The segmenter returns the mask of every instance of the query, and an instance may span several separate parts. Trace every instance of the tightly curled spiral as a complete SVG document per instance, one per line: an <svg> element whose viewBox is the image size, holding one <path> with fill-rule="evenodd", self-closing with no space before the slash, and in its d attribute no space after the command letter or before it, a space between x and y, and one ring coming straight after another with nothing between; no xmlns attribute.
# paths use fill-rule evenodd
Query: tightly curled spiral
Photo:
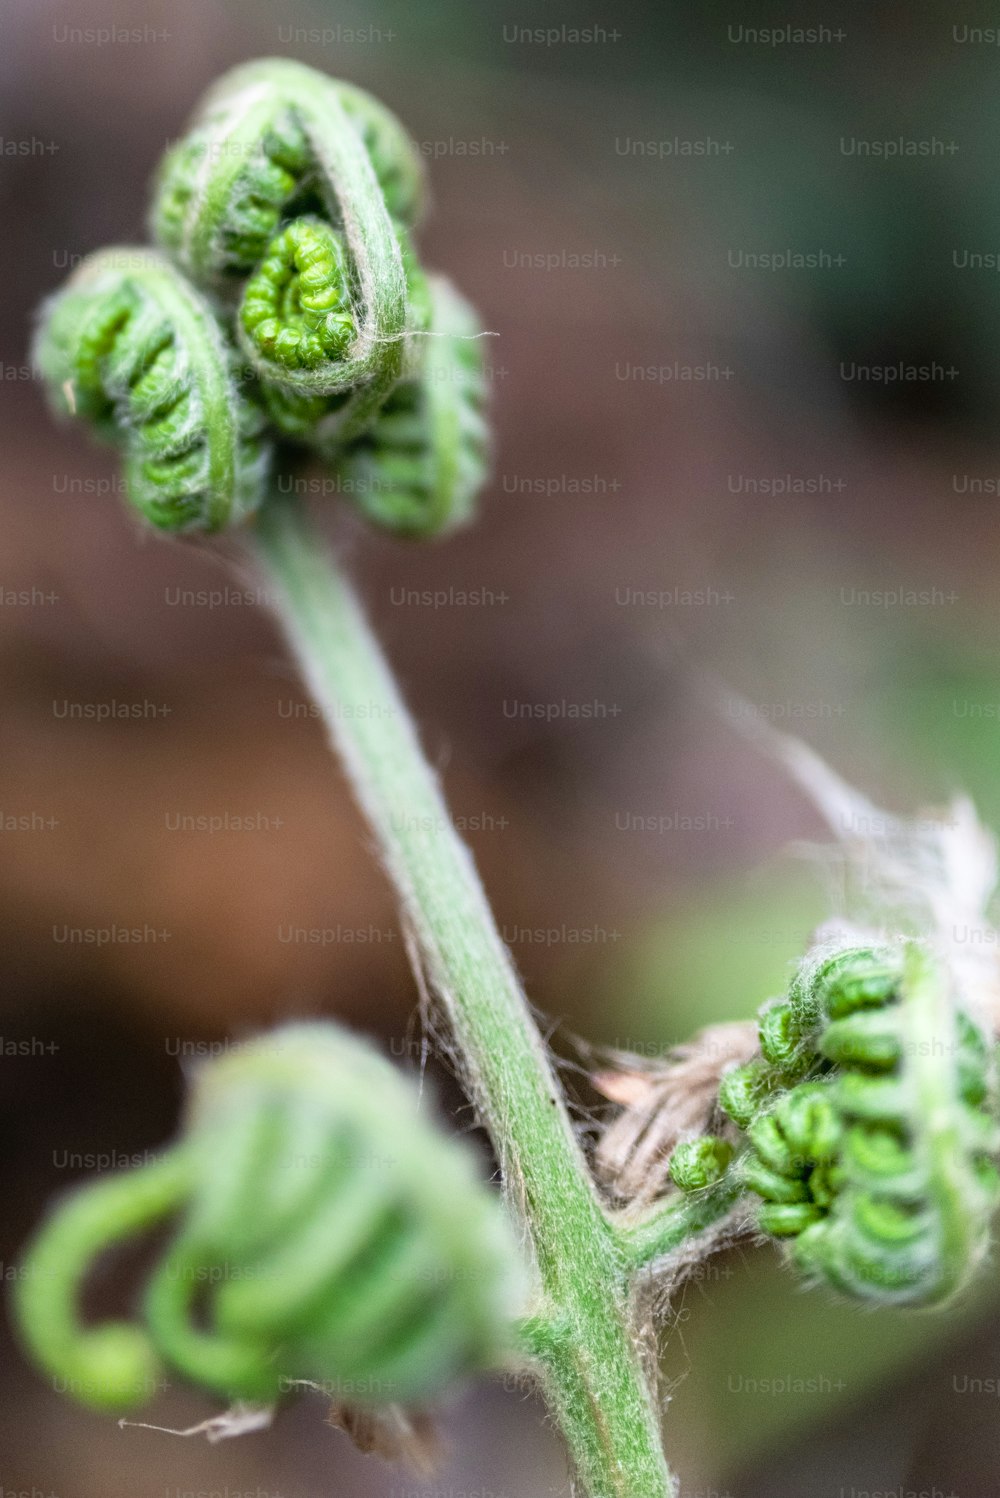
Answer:
<svg viewBox="0 0 1000 1498"><path fill-rule="evenodd" d="M291 368L309 368L342 355L355 334L343 240L321 220L300 218L293 220L268 247L264 259L244 288L240 320L251 341L265 356Z"/></svg>
<svg viewBox="0 0 1000 1498"><path fill-rule="evenodd" d="M765 1233L787 1240L793 1260L807 1275L860 1298L927 1305L947 1298L964 1284L987 1247L989 1217L998 1197L996 1104L992 1047L969 1015L956 1003L947 969L916 941L818 951L803 962L786 998L763 1009L759 1024L761 1057L723 1077L719 1105L747 1136L748 1148L733 1168L762 1200L757 1223Z"/></svg>
<svg viewBox="0 0 1000 1498"><path fill-rule="evenodd" d="M500 1202L478 1178L473 1152L422 1116L415 1089L366 1043L330 1024L302 1024L278 1030L204 1067L194 1085L187 1128L177 1146L145 1168L78 1191L43 1228L21 1272L16 1306L21 1333L37 1362L83 1401L99 1408L129 1408L150 1397L161 1364L230 1399L269 1404L298 1381L312 1381L355 1404L404 1404L432 1397L468 1371L497 1362L504 1350L522 1290L518 1255ZM82 1280L101 1250L162 1220L173 1220L175 1229L149 1279L141 1324L80 1325L78 1302Z"/></svg>
<svg viewBox="0 0 1000 1498"><path fill-rule="evenodd" d="M149 225L161 252L107 251L90 258L42 311L37 357L58 411L87 418L99 435L116 438L124 449L128 492L138 510L158 527L179 532L216 530L249 518L264 499L273 442L290 440L331 467L365 470L355 492L370 520L408 535L443 532L466 519L487 474L483 384L475 314L454 293L432 294L409 233L423 209L424 177L420 155L397 120L370 95L292 61L267 59L234 69L209 92L185 135L170 148L157 176ZM127 274L129 260L145 263Z"/></svg>
<svg viewBox="0 0 1000 1498"><path fill-rule="evenodd" d="M121 444L130 494L135 506L158 527L172 531L215 530L246 517L260 504L270 459L263 412L237 380L236 355L212 309L167 260L154 252L124 248L89 256L45 312L34 353L58 407L89 421L97 433Z"/></svg>
<svg viewBox="0 0 1000 1498"><path fill-rule="evenodd" d="M480 343L473 338L478 326L471 307L443 277L433 277L430 282L431 338L421 340L422 356L415 374L397 384L367 432L333 459L346 488L370 519L409 535L433 534L468 517L489 467L489 429L486 416L487 390Z"/></svg>

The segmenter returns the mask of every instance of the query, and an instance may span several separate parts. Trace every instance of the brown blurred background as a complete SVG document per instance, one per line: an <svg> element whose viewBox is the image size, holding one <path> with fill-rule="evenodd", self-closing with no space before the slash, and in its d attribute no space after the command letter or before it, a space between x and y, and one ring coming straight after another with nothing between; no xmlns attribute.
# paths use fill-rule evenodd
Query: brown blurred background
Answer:
<svg viewBox="0 0 1000 1498"><path fill-rule="evenodd" d="M189 1055L281 1017L330 1013L374 1032L409 1065L420 1055L414 1003L391 898L264 608L210 595L243 587L208 550L149 539L125 512L114 457L50 422L27 356L33 308L90 249L142 237L150 170L214 75L242 59L281 52L370 88L400 114L428 158L434 196L423 249L484 310L497 426L496 476L475 528L442 546L406 547L368 534L330 501L330 531L351 560L469 837L535 1002L572 1034L653 1054L711 1019L746 1016L777 985L825 907L823 890L783 849L819 830L810 808L700 700L697 675L720 670L768 720L802 733L877 800L902 813L962 786L1000 823L997 532L1000 384L1000 50L989 8L797 7L806 38L761 33L789 22L766 7L542 4L220 0L5 0L0 10L0 183L6 296L0 314L3 566L0 570L0 916L6 971L0 1000L4 1279L49 1197L89 1172L82 1157L153 1149L173 1130ZM867 1315L798 1289L763 1249L718 1261L687 1291L668 1341L667 1445L688 1497L923 1491L971 1498L996 1492L1000 1359L994 1262L976 1296L942 1318ZM356 1456L310 1401L284 1411L273 1432L215 1447L100 1421L66 1403L5 1347L0 1487L48 1495L258 1494L526 1498L569 1492L561 1454L534 1404L493 1384L472 1390L449 1412L450 1460L428 1483ZM189 1390L166 1388L149 1418L179 1426L214 1412ZM480 590L485 602L431 607L405 601L404 590ZM250 817L251 831L183 832L178 817ZM597 26L596 40L538 42L524 28ZM70 936L141 927L140 943ZM445 1106L461 1101L440 1073Z"/></svg>

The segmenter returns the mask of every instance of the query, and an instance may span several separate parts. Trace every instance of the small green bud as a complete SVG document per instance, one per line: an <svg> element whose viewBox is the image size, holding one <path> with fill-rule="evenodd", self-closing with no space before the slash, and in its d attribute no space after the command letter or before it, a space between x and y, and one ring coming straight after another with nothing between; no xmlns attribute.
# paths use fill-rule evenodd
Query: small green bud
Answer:
<svg viewBox="0 0 1000 1498"><path fill-rule="evenodd" d="M713 1136L703 1136L699 1138L679 1143L671 1155L669 1168L671 1179L682 1190L686 1192L701 1190L714 1184L723 1177L732 1157L733 1149L729 1142Z"/></svg>
<svg viewBox="0 0 1000 1498"><path fill-rule="evenodd" d="M764 1061L756 1059L726 1071L720 1081L718 1100L720 1108L739 1128L746 1129L763 1105L775 1084L772 1071Z"/></svg>

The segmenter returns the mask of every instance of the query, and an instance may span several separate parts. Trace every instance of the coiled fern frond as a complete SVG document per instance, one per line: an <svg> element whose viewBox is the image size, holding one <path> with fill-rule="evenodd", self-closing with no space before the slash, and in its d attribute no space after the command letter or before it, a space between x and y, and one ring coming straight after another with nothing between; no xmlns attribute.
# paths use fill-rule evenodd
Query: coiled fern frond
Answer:
<svg viewBox="0 0 1000 1498"><path fill-rule="evenodd" d="M34 352L58 411L87 420L98 435L122 447L129 493L135 506L157 527L173 531L216 531L253 513L262 500L272 452L262 408L237 375L237 355L212 307L162 255L138 248L121 247L89 256L44 310Z"/></svg>
<svg viewBox="0 0 1000 1498"><path fill-rule="evenodd" d="M311 1381L353 1404L408 1403L432 1397L467 1372L496 1363L504 1352L521 1291L520 1260L499 1200L480 1180L469 1146L443 1133L421 1113L415 1089L366 1043L331 1024L289 1025L203 1067L193 1086L187 1126L179 1142L149 1166L79 1190L57 1209L29 1251L16 1292L21 1332L34 1358L82 1401L99 1408L131 1408L152 1395L157 1369L164 1365L230 1399L269 1404L298 1381ZM166 1219L175 1229L149 1279L141 1322L83 1327L78 1304L83 1279L102 1250Z"/></svg>
<svg viewBox="0 0 1000 1498"><path fill-rule="evenodd" d="M394 388L367 433L332 458L336 469L364 513L385 527L410 535L431 535L466 521L489 469L489 425L486 417L487 389L475 312L444 277L430 278L431 337L420 341L421 355L417 371Z"/></svg>
<svg viewBox="0 0 1000 1498"><path fill-rule="evenodd" d="M407 535L434 535L466 519L487 474L484 396L476 315L455 293L431 292L410 238L424 199L421 156L395 117L367 94L293 61L267 59L234 69L208 93L185 135L169 149L156 179L150 225L162 253L108 251L90 259L43 309L37 358L60 411L82 416L125 449L128 492L139 511L157 527L180 532L218 529L248 518L261 502L272 443L290 439L333 465L364 468L363 508L371 520ZM128 252L142 261L142 270L114 279L111 266ZM103 310L83 302L84 288Z"/></svg>
<svg viewBox="0 0 1000 1498"><path fill-rule="evenodd" d="M247 275L262 259L267 245L283 221L316 203L331 221L351 225L353 253L362 259L371 237L384 235L386 225L369 193L358 202L358 184L370 173L377 184L385 216L397 224L414 226L423 210L425 189L423 162L398 119L367 92L288 59L272 58L246 63L225 74L207 93L184 136L170 148L159 170L150 222L154 238L170 251L194 279L223 285ZM350 153L351 140L343 130L346 120L365 154Z"/></svg>
<svg viewBox="0 0 1000 1498"><path fill-rule="evenodd" d="M893 1303L931 1304L947 1298L964 1285L987 1248L990 1216L1000 1187L994 1160L999 1148L993 1046L957 1000L948 968L925 945L911 940L818 950L802 963L786 998L765 1007L759 1019L760 1056L722 1077L718 1105L746 1136L746 1147L732 1168L761 1200L756 1220L762 1232L786 1241L793 1260L807 1275L857 1297ZM679 1152L673 1179L684 1187L690 1162Z"/></svg>

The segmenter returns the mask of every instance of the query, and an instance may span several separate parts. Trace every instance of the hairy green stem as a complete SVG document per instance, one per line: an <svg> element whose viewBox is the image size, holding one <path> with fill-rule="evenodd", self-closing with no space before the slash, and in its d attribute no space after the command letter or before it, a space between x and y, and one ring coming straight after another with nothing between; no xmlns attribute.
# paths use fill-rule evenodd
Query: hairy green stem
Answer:
<svg viewBox="0 0 1000 1498"><path fill-rule="evenodd" d="M508 950L501 939L471 858L456 830L386 662L349 584L317 538L296 502L271 497L255 526L256 551L270 577L279 617L378 842L383 860L399 894L429 986L446 1012L472 1099L494 1142L511 1211L522 1225L537 1266L542 1301L526 1351L532 1359L569 1448L576 1475L590 1498L671 1498L676 1489L661 1452L658 1406L642 1363L632 1316L630 1265L620 1237L597 1197L550 1061L534 1023Z"/></svg>
<svg viewBox="0 0 1000 1498"><path fill-rule="evenodd" d="M732 1167L716 1186L705 1191L684 1195L671 1195L634 1221L623 1220L620 1225L629 1261L636 1269L652 1265L690 1244L693 1239L722 1225L745 1193L745 1188L736 1171Z"/></svg>

